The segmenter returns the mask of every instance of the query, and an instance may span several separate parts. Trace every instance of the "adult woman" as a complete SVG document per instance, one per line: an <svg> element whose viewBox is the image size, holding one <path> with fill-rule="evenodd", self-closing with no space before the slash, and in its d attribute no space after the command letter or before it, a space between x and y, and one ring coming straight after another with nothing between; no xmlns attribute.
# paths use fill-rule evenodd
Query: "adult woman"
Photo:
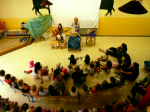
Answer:
<svg viewBox="0 0 150 112"><path fill-rule="evenodd" d="M122 45L116 48L112 47L108 49L104 50L102 49L98 49L101 51L105 53L107 52L108 55L111 55L115 57L120 58L125 54L126 54L127 50L127 45L124 43L122 43Z"/></svg>
<svg viewBox="0 0 150 112"><path fill-rule="evenodd" d="M123 76L127 79L131 81L133 81L138 77L139 73L139 64L135 62L134 62L131 67L127 68L121 69L117 72L115 73L120 74L121 72L121 76Z"/></svg>
<svg viewBox="0 0 150 112"><path fill-rule="evenodd" d="M85 83L85 78L87 75L82 73L84 72L81 70L80 69L78 65L75 67L75 72L72 73L72 79L74 79L74 84L79 85L81 85L84 81Z"/></svg>
<svg viewBox="0 0 150 112"><path fill-rule="evenodd" d="M55 28L53 31L55 35L56 33L56 38L59 40L64 39L62 40L66 41L66 35L62 32L64 31L61 23L59 23L58 26L58 28Z"/></svg>
<svg viewBox="0 0 150 112"><path fill-rule="evenodd" d="M42 78L42 67L40 62L38 62L34 65L36 66L32 68L32 77L36 79L41 79L41 83L43 83Z"/></svg>
<svg viewBox="0 0 150 112"><path fill-rule="evenodd" d="M63 81L63 76L66 74L62 74L62 76L59 72L59 69L55 69L57 70L54 70L54 73L52 70L52 74L51 72L53 78L52 79L52 85L54 88L55 89L60 89L61 85L63 84L62 79Z"/></svg>
<svg viewBox="0 0 150 112"><path fill-rule="evenodd" d="M78 22L78 18L76 16L74 19L74 22L72 22L71 27L75 26L73 27L75 27L75 31L79 33L80 29L80 23Z"/></svg>

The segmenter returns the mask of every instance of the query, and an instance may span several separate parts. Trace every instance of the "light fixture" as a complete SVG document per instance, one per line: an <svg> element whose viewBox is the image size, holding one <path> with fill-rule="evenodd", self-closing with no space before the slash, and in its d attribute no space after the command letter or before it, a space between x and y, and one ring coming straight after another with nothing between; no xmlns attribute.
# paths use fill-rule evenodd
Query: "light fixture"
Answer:
<svg viewBox="0 0 150 112"><path fill-rule="evenodd" d="M45 0L39 5L45 7L52 5L54 4L47 0Z"/></svg>
<svg viewBox="0 0 150 112"><path fill-rule="evenodd" d="M144 14L148 12L142 5L138 0L131 0L131 1L118 8L120 11L125 13L132 14Z"/></svg>

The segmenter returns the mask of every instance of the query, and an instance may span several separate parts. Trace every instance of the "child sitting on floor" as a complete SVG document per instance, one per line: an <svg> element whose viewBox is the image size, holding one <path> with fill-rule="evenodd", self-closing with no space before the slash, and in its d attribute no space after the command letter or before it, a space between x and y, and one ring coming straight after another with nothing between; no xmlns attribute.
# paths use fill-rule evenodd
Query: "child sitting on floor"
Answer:
<svg viewBox="0 0 150 112"><path fill-rule="evenodd" d="M115 77L111 76L110 79L110 83L108 85L109 88L116 87L117 85Z"/></svg>
<svg viewBox="0 0 150 112"><path fill-rule="evenodd" d="M30 86L28 84L24 83L22 79L19 79L21 80L17 80L19 81L17 82L20 90L24 93L28 93L30 90Z"/></svg>
<svg viewBox="0 0 150 112"><path fill-rule="evenodd" d="M112 66L112 62L111 61L107 61L106 65L103 65L101 64L102 67L100 68L103 69L107 72L107 71L111 70Z"/></svg>
<svg viewBox="0 0 150 112"><path fill-rule="evenodd" d="M107 80L105 80L103 81L101 87L102 85L102 89L108 89L108 84Z"/></svg>
<svg viewBox="0 0 150 112"><path fill-rule="evenodd" d="M5 81L5 71L4 70L0 70L0 77L2 81Z"/></svg>
<svg viewBox="0 0 150 112"><path fill-rule="evenodd" d="M11 83L14 88L19 89L17 82L17 80L15 76L14 76L10 78Z"/></svg>
<svg viewBox="0 0 150 112"><path fill-rule="evenodd" d="M100 72L101 71L100 68L100 62L99 61L95 61L94 65L95 69L96 72Z"/></svg>
<svg viewBox="0 0 150 112"><path fill-rule="evenodd" d="M83 57L80 57L85 63L86 64L88 65L90 62L90 56L88 54L84 57L86 58L84 60Z"/></svg>
<svg viewBox="0 0 150 112"><path fill-rule="evenodd" d="M72 69L72 65L70 64L69 64L67 69L67 73L68 73L70 77L72 77L72 73L75 71Z"/></svg>
<svg viewBox="0 0 150 112"><path fill-rule="evenodd" d="M72 96L78 96L78 91L74 85L71 89L70 94Z"/></svg>
<svg viewBox="0 0 150 112"><path fill-rule="evenodd" d="M43 73L43 77L45 81L50 81L51 77L51 76L48 72L48 70L44 70Z"/></svg>
<svg viewBox="0 0 150 112"><path fill-rule="evenodd" d="M94 93L98 92L102 90L101 85L99 83L95 83L97 84L92 88L94 89L90 88L91 91L92 89L92 93Z"/></svg>
<svg viewBox="0 0 150 112"><path fill-rule="evenodd" d="M81 88L79 92L81 96L85 97L85 96L89 94L89 91L87 86L85 85L84 84L82 90Z"/></svg>
<svg viewBox="0 0 150 112"><path fill-rule="evenodd" d="M60 62L56 64L56 71L58 69L61 73L62 71L63 66L61 67L60 68L61 64L61 63Z"/></svg>
<svg viewBox="0 0 150 112"><path fill-rule="evenodd" d="M6 74L5 76L5 80L10 86L11 84L11 80L10 82L11 75L10 74Z"/></svg>
<svg viewBox="0 0 150 112"><path fill-rule="evenodd" d="M27 103L24 103L21 107L22 111L25 112L28 110L29 106Z"/></svg>
<svg viewBox="0 0 150 112"><path fill-rule="evenodd" d="M94 64L92 63L90 63L90 66L87 70L87 71L90 76L94 76L95 72Z"/></svg>
<svg viewBox="0 0 150 112"><path fill-rule="evenodd" d="M49 90L45 88L44 90L43 86L39 86L38 91L39 91L39 95L45 95L49 94Z"/></svg>
<svg viewBox="0 0 150 112"><path fill-rule="evenodd" d="M77 59L79 59L79 57L75 58L74 57L73 53L68 59L70 60L70 64L76 64Z"/></svg>
<svg viewBox="0 0 150 112"><path fill-rule="evenodd" d="M28 74L32 72L32 69L34 67L35 65L33 60L29 62L30 66L29 66L31 69L31 70L28 71L24 70L24 73Z"/></svg>
<svg viewBox="0 0 150 112"><path fill-rule="evenodd" d="M105 55L100 56L100 58L98 58L98 61L107 61L108 59L108 53L106 51Z"/></svg>
<svg viewBox="0 0 150 112"><path fill-rule="evenodd" d="M32 96L33 95L38 95L39 94L37 89L36 85L32 85L31 88L30 92ZM40 97L36 97L34 98L38 98Z"/></svg>
<svg viewBox="0 0 150 112"><path fill-rule="evenodd" d="M112 62L112 68L116 68L121 65L123 65L122 62L123 61L119 58L116 60L119 62Z"/></svg>

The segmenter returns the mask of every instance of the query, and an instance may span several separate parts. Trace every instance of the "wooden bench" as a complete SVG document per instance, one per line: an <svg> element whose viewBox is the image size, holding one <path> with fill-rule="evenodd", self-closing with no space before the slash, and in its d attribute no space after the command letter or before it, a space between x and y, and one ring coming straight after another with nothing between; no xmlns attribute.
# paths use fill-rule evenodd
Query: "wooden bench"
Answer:
<svg viewBox="0 0 150 112"><path fill-rule="evenodd" d="M23 32L23 30L19 29L12 29L8 31L7 29L5 34L8 39L7 35L10 35L8 34L12 35L16 35L17 38L17 35L26 35L27 37L28 33L28 30L25 31L27 32Z"/></svg>
<svg viewBox="0 0 150 112"><path fill-rule="evenodd" d="M81 99L81 104L85 98L91 97L104 93L115 90L121 88L122 88L122 93L124 88L124 86L127 84L122 84L124 85L117 86L109 89L105 89L105 90L94 93L86 95L87 96L82 96Z"/></svg>
<svg viewBox="0 0 150 112"><path fill-rule="evenodd" d="M81 96L78 91L78 96L69 96L71 95L67 96L56 96L44 95L46 96L38 95L32 95L30 94L31 99L32 97L32 103L33 101L34 96L35 97L39 97L52 98L57 98L62 99L60 98L69 99L78 99L79 101L79 106L81 103Z"/></svg>

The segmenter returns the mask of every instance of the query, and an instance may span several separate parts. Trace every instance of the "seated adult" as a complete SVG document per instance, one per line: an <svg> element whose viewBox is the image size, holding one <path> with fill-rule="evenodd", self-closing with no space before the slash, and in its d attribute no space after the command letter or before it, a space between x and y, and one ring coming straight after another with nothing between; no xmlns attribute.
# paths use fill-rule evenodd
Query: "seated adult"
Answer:
<svg viewBox="0 0 150 112"><path fill-rule="evenodd" d="M137 92L143 95L143 97L150 88L150 83L148 83L144 85L140 85L134 84L136 85L132 87L131 92L132 96L135 98ZM130 99L131 97L132 99L132 97L128 95L127 97Z"/></svg>
<svg viewBox="0 0 150 112"><path fill-rule="evenodd" d="M83 71L79 69L81 68L77 65L75 68L75 72L72 73L72 79L74 80L74 84L79 85L81 85L84 81L85 83L85 81L87 74L83 74Z"/></svg>
<svg viewBox="0 0 150 112"><path fill-rule="evenodd" d="M53 70L51 74L52 76L52 85L54 88L55 89L59 89L63 83L63 76L66 74L62 74L62 76L59 72L59 69L56 69L56 71L55 69L53 73Z"/></svg>
<svg viewBox="0 0 150 112"><path fill-rule="evenodd" d="M139 75L139 64L135 62L134 62L131 67L127 68L121 69L117 72L115 73L120 74L121 72L121 76L124 76L127 80L134 81Z"/></svg>
<svg viewBox="0 0 150 112"><path fill-rule="evenodd" d="M63 33L64 31L61 23L59 23L58 26L58 28L53 29L53 35L56 36L57 41L58 40L62 40L66 41L66 35Z"/></svg>
<svg viewBox="0 0 150 112"><path fill-rule="evenodd" d="M108 85L109 88L116 87L117 85L116 80L112 75L110 78L110 82L111 81Z"/></svg>
<svg viewBox="0 0 150 112"><path fill-rule="evenodd" d="M122 45L118 47L117 48L113 47L110 48L105 50L101 49L98 49L101 51L105 53L107 52L108 55L111 55L117 58L121 58L123 55L124 54L127 52L127 45L124 43L122 43Z"/></svg>
<svg viewBox="0 0 150 112"><path fill-rule="evenodd" d="M117 69L126 68L131 66L131 59L129 55L127 54L125 54L124 57L125 58L121 65L117 66Z"/></svg>

